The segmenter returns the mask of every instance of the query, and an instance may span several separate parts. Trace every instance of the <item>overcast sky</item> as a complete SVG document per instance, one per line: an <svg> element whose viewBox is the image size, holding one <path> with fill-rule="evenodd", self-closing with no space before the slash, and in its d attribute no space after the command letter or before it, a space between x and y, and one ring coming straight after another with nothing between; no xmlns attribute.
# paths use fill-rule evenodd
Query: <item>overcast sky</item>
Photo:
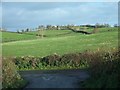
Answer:
<svg viewBox="0 0 120 90"><path fill-rule="evenodd" d="M32 28L36 28L37 26L42 24L45 25L49 24L54 25L59 25L74 24L81 25L79 24L84 24L107 23L112 25L118 23L118 3L116 2L78 2L72 3L74 2L63 2L65 3L59 2L43 2L45 3L39 2L5 2L2 5L2 27L5 28L12 28L16 29L27 28L27 27Z"/></svg>

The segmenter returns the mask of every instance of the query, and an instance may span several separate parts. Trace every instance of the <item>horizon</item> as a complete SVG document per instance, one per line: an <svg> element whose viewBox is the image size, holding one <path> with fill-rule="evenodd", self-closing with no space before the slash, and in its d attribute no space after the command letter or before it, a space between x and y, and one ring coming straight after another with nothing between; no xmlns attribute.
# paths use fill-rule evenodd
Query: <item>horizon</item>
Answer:
<svg viewBox="0 0 120 90"><path fill-rule="evenodd" d="M37 27L28 28L30 27L21 28L17 29L19 28L1 28L0 26L1 29L12 32L15 32L23 30L30 29L32 31L36 31L36 28L38 28L39 25ZM87 25L95 26L95 24L85 24L77 25L73 24L76 26ZM114 27L115 24L111 25L109 23L110 27ZM61 26L66 26L68 24L64 25L58 25ZM46 27L48 25L43 25ZM56 25L51 25L54 26L58 26ZM103 24L98 23L101 25ZM104 24L106 24L105 22ZM71 25L73 25L72 23Z"/></svg>
<svg viewBox="0 0 120 90"><path fill-rule="evenodd" d="M2 18L3 22L2 24L2 28L5 28L11 31L15 31L19 29L34 28L38 27L40 25L59 25L74 24L79 25L94 24L98 23L103 24L105 23L110 25L113 26L114 24L118 24L118 6L117 2L73 2L34 2L14 2L3 2L2 5L2 12L3 17Z"/></svg>

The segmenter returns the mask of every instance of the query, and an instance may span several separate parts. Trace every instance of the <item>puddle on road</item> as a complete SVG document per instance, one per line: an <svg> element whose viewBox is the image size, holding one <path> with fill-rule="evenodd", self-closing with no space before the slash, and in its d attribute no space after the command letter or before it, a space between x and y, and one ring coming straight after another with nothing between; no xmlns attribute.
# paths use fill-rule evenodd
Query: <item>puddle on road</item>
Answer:
<svg viewBox="0 0 120 90"><path fill-rule="evenodd" d="M24 78L30 82L26 87L27 88L78 88L81 86L77 84L79 81L82 81L88 78L90 76L85 72L78 72L80 73L73 72L73 74L68 74L70 73L66 74L68 73L63 74L59 73L55 74L57 73L54 73L50 74L52 73L47 74L49 73L45 74L47 73L43 74L44 73L40 74L36 73L36 74L34 73L30 74L32 73L27 73L22 75Z"/></svg>
<svg viewBox="0 0 120 90"><path fill-rule="evenodd" d="M47 80L56 79L56 76L52 75L46 75L48 74L40 76L43 80Z"/></svg>

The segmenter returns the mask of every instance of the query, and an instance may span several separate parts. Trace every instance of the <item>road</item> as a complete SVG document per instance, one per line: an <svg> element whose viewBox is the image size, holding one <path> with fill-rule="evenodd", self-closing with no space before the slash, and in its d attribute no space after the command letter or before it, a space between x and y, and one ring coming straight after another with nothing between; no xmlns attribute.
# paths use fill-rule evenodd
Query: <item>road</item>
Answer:
<svg viewBox="0 0 120 90"><path fill-rule="evenodd" d="M80 84L78 82L82 81L88 78L89 76L87 71L83 70L79 70L73 69L75 70L49 70L43 71L39 70L31 71L21 71L20 73L23 77L24 78L28 81L29 81L29 84L24 88L80 88Z"/></svg>

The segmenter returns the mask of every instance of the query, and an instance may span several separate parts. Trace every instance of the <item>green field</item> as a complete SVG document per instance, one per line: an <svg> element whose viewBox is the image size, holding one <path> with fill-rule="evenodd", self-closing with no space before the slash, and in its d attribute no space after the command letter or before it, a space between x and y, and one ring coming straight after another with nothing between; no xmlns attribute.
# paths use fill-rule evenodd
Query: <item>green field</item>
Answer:
<svg viewBox="0 0 120 90"><path fill-rule="evenodd" d="M37 32L26 32L22 34L9 32L0 32L0 36L2 34L1 39L2 37L2 56L5 57L9 57L7 58L3 58L3 76L6 78L3 78L3 87L24 87L24 85L28 82L21 78L21 77L17 72L16 74L17 70L44 70L65 69L88 69L91 76L90 78L81 83L83 88L99 88L106 87L104 88L110 87L115 88L120 86L119 78L119 74L118 74L120 70L119 65L120 67L119 56L119 51L113 52L118 49L118 29L116 28L99 28L99 32L92 34L84 34L72 32L71 30L47 30L43 32L43 33L45 37L41 38L40 36L36 36ZM92 32L92 29L87 29L88 32ZM91 50L87 52L83 52L87 50Z"/></svg>
<svg viewBox="0 0 120 90"><path fill-rule="evenodd" d="M42 38L41 38L37 36L36 35L37 32L29 32L22 34L15 33L5 32L2 33L2 39L4 43L2 43L2 52L3 56L29 56L27 55L36 56L41 56L41 57L56 53L62 55L68 53L81 52L87 50L105 49L105 50L113 48L117 48L118 46L118 32L117 28L101 28L98 33L87 35L79 33L75 33L69 30L47 30L42 33L46 36ZM14 42L9 42L12 41Z"/></svg>
<svg viewBox="0 0 120 90"><path fill-rule="evenodd" d="M38 39L40 38L35 35L39 32L33 31L29 32L25 32L22 34L17 33L13 32L2 32L2 41L3 43L6 42L18 41L25 40L29 40ZM45 35L45 38L56 37L58 37L66 35L71 35L73 32L69 30L63 30L65 31L57 30L47 30L42 33Z"/></svg>

